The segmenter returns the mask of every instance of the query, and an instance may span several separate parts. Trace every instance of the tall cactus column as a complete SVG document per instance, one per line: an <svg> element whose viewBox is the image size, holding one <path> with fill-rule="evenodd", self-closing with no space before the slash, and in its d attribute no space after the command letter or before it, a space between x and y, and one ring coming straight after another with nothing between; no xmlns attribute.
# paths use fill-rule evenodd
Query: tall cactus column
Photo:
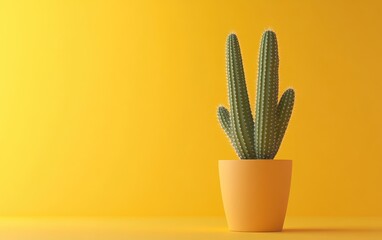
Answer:
<svg viewBox="0 0 382 240"><path fill-rule="evenodd" d="M256 158L261 159L273 159L278 151L284 135L292 112L294 101L294 90L290 89L286 90L281 99L278 105L279 76L278 72L279 66L278 45L276 35L273 31L268 30L263 34L261 42L258 66L257 94L256 105L255 134L255 142Z"/></svg>
<svg viewBox="0 0 382 240"><path fill-rule="evenodd" d="M218 114L219 120L229 138L237 153L241 159L252 159L255 157L254 146L254 127L253 118L250 106L247 90L242 60L239 43L236 34L230 34L227 40L226 47L226 72L228 83L228 91L230 111L221 106L219 107Z"/></svg>
<svg viewBox="0 0 382 240"><path fill-rule="evenodd" d="M256 105L255 134L255 147L258 159L266 159L271 158L274 151L276 138L274 129L276 128L276 112L278 97L278 68L279 62L276 35L272 31L268 31L263 34L260 49L258 68L257 93Z"/></svg>

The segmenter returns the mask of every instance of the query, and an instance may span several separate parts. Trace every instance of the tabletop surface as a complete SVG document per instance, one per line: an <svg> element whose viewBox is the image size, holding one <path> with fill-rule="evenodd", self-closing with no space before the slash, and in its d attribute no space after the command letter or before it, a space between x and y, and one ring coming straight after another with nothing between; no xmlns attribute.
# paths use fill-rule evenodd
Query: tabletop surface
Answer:
<svg viewBox="0 0 382 240"><path fill-rule="evenodd" d="M231 232L228 231L225 219L221 217L176 217L156 218L152 217L146 218L7 218L0 218L0 239L9 240L17 239L18 240L41 240L50 239L59 240L63 239L67 240L88 239L96 240L101 239L110 240L121 239L138 240L142 239L147 240L153 239L180 240L200 240L209 239L218 240L222 239L227 240L263 239L261 240L274 239L292 240L307 239L311 240L320 239L328 240L333 239L339 240L343 239L350 240L357 239L378 240L382 239L382 218L375 217L365 218L311 217L288 217L285 223L283 232L271 233Z"/></svg>

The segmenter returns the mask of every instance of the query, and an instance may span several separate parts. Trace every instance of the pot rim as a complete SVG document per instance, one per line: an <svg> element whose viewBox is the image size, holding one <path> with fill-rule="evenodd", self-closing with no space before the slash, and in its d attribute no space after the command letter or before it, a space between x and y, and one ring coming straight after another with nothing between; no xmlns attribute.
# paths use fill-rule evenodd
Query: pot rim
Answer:
<svg viewBox="0 0 382 240"><path fill-rule="evenodd" d="M280 161L291 161L293 160L285 159L240 159L236 160L218 160L221 161L240 161L247 162L245 161L251 162L256 161L261 162L265 162Z"/></svg>

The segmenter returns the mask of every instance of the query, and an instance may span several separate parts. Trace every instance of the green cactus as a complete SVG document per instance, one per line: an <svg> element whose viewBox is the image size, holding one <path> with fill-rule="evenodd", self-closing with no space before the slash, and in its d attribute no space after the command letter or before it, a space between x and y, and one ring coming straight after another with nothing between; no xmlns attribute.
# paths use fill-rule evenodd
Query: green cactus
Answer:
<svg viewBox="0 0 382 240"><path fill-rule="evenodd" d="M258 68L257 94L256 103L256 116L255 121L253 118L248 96L239 43L236 34L230 34L227 39L226 48L226 65L228 85L228 91L230 110L222 106L218 106L218 119L222 127L229 139L240 159L273 159L278 152L292 113L295 95L293 89L287 89L278 103L278 69L279 65L278 50L276 34L270 30L266 30L263 35L261 41Z"/></svg>

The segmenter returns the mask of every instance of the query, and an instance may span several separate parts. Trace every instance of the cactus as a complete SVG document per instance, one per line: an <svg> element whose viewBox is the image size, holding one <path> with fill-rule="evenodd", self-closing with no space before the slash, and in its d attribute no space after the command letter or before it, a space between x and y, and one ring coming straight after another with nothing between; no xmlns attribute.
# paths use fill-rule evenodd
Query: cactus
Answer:
<svg viewBox="0 0 382 240"><path fill-rule="evenodd" d="M222 128L228 137L236 152L240 159L273 159L278 151L288 125L293 109L295 95L294 90L290 88L286 90L278 103L278 70L279 64L277 38L275 33L270 30L266 30L263 35L261 41L258 68L257 95L256 102L256 114L255 121L253 118L248 96L239 43L236 34L230 34L227 39L226 46L226 72L228 83L228 91L230 111L223 106L218 106L218 119Z"/></svg>

